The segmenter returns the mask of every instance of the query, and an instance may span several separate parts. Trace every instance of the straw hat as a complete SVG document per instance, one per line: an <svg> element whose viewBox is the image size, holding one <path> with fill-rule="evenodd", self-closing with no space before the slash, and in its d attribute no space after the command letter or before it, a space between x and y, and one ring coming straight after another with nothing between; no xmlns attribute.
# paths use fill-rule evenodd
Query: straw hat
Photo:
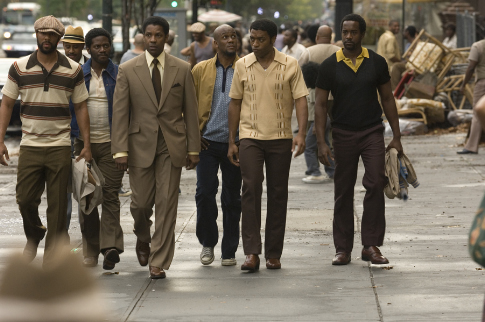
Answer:
<svg viewBox="0 0 485 322"><path fill-rule="evenodd" d="M65 32L64 38L62 40L63 42L85 44L83 28L79 27L68 26Z"/></svg>
<svg viewBox="0 0 485 322"><path fill-rule="evenodd" d="M193 24L192 24L189 29L189 32L198 33L204 32L206 30L206 26L202 23L201 22L197 22Z"/></svg>

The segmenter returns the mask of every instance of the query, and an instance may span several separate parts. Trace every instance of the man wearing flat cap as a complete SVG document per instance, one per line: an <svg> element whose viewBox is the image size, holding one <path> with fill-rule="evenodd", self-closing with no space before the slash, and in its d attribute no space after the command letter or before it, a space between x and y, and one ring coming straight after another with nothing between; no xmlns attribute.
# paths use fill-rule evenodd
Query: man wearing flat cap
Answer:
<svg viewBox="0 0 485 322"><path fill-rule="evenodd" d="M27 241L24 251L24 256L29 262L35 258L39 242L46 236L43 267L52 266L54 252L67 241L66 219L67 203L66 194L71 167L71 154L70 127L71 117L69 109L69 100L73 102L77 119L84 141L84 147L77 160L83 158L90 163L91 158L89 119L86 102L88 96L81 67L78 63L70 60L56 50L57 45L64 33L64 25L53 16L46 16L37 20L34 25L39 50L14 62L9 71L8 79L2 90L3 96L0 108L0 164L7 166L9 159L8 151L4 143L5 135L15 101L20 94L21 100L22 135L18 164L16 198L22 218ZM43 224L39 216L38 208L44 188L47 187L47 228Z"/></svg>
<svg viewBox="0 0 485 322"><path fill-rule="evenodd" d="M65 55L69 58L82 65L89 59L85 56L84 56L82 52L85 46L84 33L82 28L78 27L68 26L65 31L64 37L62 39L63 47L65 51ZM74 140L79 134L79 129L75 128L73 130L73 124L77 124L75 114L71 114L72 118L71 125L71 152L73 153ZM72 198L71 193L68 193L67 224L67 229L69 229L72 211ZM70 109L73 110L74 107L71 101L70 103Z"/></svg>
<svg viewBox="0 0 485 322"><path fill-rule="evenodd" d="M204 24L200 22L196 22L190 26L189 30L192 34L194 41L190 46L190 55L189 62L192 68L198 63L202 61L210 59L214 57L216 53L216 49L213 38L206 36L205 32L206 28Z"/></svg>

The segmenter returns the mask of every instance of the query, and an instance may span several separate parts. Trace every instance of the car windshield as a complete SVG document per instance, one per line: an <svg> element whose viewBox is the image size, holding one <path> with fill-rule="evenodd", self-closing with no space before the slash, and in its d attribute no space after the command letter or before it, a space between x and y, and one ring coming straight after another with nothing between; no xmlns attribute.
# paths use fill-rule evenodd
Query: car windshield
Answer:
<svg viewBox="0 0 485 322"><path fill-rule="evenodd" d="M36 41L35 33L31 32L16 32L15 34L14 32L11 39L14 40L23 40Z"/></svg>

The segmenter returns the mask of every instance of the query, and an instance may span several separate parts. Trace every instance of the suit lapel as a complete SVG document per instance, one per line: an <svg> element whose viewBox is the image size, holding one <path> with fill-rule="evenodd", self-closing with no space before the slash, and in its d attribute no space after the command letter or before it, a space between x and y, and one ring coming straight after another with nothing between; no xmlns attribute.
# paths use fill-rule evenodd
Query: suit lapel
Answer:
<svg viewBox="0 0 485 322"><path fill-rule="evenodd" d="M163 105L168 95L168 94L172 87L173 83L178 71L178 68L174 62L172 57L168 54L165 54L165 62L163 79L162 84L162 91L161 95L160 104L158 107L160 109ZM154 94L154 89L153 92Z"/></svg>
<svg viewBox="0 0 485 322"><path fill-rule="evenodd" d="M138 55L136 65L134 70L148 95L152 101L155 106L157 106L157 101L155 93L151 79L150 72L147 64L146 59L145 53Z"/></svg>

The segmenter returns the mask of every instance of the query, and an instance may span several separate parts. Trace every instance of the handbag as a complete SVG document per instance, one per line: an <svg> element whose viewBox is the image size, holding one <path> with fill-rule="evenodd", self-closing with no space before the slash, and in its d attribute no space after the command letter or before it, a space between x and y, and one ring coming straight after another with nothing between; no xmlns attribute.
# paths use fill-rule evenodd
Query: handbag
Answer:
<svg viewBox="0 0 485 322"><path fill-rule="evenodd" d="M474 220L473 220L469 235L469 253L473 260L482 266L485 266L485 195L481 203L479 208L476 213Z"/></svg>

